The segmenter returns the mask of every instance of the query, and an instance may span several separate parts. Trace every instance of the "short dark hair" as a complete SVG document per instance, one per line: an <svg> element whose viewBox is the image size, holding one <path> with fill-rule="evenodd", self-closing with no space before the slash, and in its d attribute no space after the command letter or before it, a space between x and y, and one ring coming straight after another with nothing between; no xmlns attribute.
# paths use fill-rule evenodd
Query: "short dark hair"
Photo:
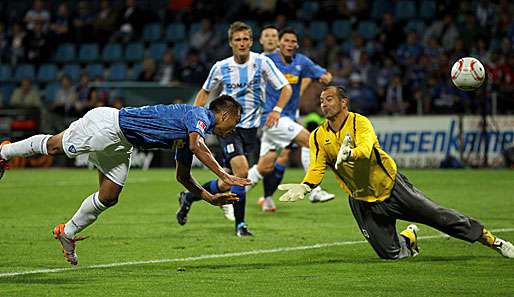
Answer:
<svg viewBox="0 0 514 297"><path fill-rule="evenodd" d="M250 35L250 38L252 38L252 28L248 25L246 23L239 21L235 21L237 22L232 23L229 28L228 31L228 38L230 42L234 33L242 31L249 31Z"/></svg>
<svg viewBox="0 0 514 297"><path fill-rule="evenodd" d="M288 27L284 28L284 29L280 31L279 35L279 39L280 39L284 36L282 35L288 34L292 34L296 36L296 38L298 38L298 34L297 34L296 30L295 30L291 27Z"/></svg>
<svg viewBox="0 0 514 297"><path fill-rule="evenodd" d="M262 26L261 33L261 35L263 31L269 29L273 29L277 31L278 33L279 31L279 30L276 26L270 24L266 25L263 28Z"/></svg>
<svg viewBox="0 0 514 297"><path fill-rule="evenodd" d="M336 94L339 99L344 99L344 98L348 99L350 98L346 95L346 91L343 86L338 85L334 84L328 84L322 88L322 91L324 91L330 88L334 88L336 90Z"/></svg>
<svg viewBox="0 0 514 297"><path fill-rule="evenodd" d="M238 102L232 97L228 95L221 95L213 100L210 104L208 109L216 113L226 111L228 111L234 114L242 114L242 107L240 103Z"/></svg>

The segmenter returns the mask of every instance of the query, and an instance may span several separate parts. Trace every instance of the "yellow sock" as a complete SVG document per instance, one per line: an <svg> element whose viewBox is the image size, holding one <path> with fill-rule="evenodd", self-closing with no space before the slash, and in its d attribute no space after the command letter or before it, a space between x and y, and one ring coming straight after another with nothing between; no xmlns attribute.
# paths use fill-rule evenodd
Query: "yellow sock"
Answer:
<svg viewBox="0 0 514 297"><path fill-rule="evenodd" d="M493 245L496 239L496 235L495 237L490 231L485 228L484 227L482 234L480 241L480 242L484 244L484 245L491 246Z"/></svg>
<svg viewBox="0 0 514 297"><path fill-rule="evenodd" d="M416 237L415 233L411 230L409 229L405 229L399 234L409 239L411 248L416 244Z"/></svg>

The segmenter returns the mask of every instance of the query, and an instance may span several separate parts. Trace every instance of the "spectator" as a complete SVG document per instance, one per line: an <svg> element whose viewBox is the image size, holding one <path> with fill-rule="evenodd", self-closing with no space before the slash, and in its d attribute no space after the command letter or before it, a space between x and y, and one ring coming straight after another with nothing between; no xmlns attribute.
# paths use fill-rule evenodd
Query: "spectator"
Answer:
<svg viewBox="0 0 514 297"><path fill-rule="evenodd" d="M51 51L51 44L49 34L43 30L43 25L41 21L35 21L34 23L33 30L29 30L26 35L23 41L23 45L25 49L26 57L26 61L35 64L39 64L46 61L50 57Z"/></svg>
<svg viewBox="0 0 514 297"><path fill-rule="evenodd" d="M110 4L110 1L106 0L102 0L100 3L100 10L97 15L95 21L93 22L93 26L96 33L96 38L98 42L103 44L108 42L113 33L116 29L116 26L118 22L118 15L117 11L112 8Z"/></svg>
<svg viewBox="0 0 514 297"><path fill-rule="evenodd" d="M408 109L411 105L408 100L409 96L407 89L403 86L402 78L400 74L395 74L387 88L386 92L385 101L383 106L383 110L388 114L394 114L392 115L401 114L406 114Z"/></svg>
<svg viewBox="0 0 514 297"><path fill-rule="evenodd" d="M424 35L423 44L427 46L429 38L435 38L443 47L447 52L454 48L456 39L459 37L459 33L453 21L453 16L448 12L441 20L437 20L429 26Z"/></svg>
<svg viewBox="0 0 514 297"><path fill-rule="evenodd" d="M19 87L15 89L11 97L10 101L10 105L14 107L31 108L38 108L42 107L41 99L40 96L39 91L37 87L33 87L31 80L27 79L23 79L21 82Z"/></svg>
<svg viewBox="0 0 514 297"><path fill-rule="evenodd" d="M156 65L154 60L150 58L145 58L143 61L143 68L141 72L138 77L137 81L144 82L151 82L155 81L156 73Z"/></svg>
<svg viewBox="0 0 514 297"><path fill-rule="evenodd" d="M402 44L404 40L404 33L403 29L396 21L394 16L390 13L385 13L382 19L381 30L378 37L379 42L383 45L384 50L386 54L393 55L397 49L398 45Z"/></svg>
<svg viewBox="0 0 514 297"><path fill-rule="evenodd" d="M204 51L208 51L215 48L219 45L220 41L216 33L213 28L211 21L207 18L203 18L201 21L201 29L191 35L190 42L190 46L194 49Z"/></svg>
<svg viewBox="0 0 514 297"><path fill-rule="evenodd" d="M373 92L371 88L363 84L361 75L355 72L350 75L350 84L347 89L347 94L350 99L351 97L351 103L352 109L356 112L364 115L368 115L374 113L378 111L378 102L376 96Z"/></svg>
<svg viewBox="0 0 514 297"><path fill-rule="evenodd" d="M301 43L300 52L310 58L316 63L321 63L322 58L320 57L319 53L320 52L316 50L314 46L314 42L312 38L308 36L304 36L301 40Z"/></svg>
<svg viewBox="0 0 514 297"><path fill-rule="evenodd" d="M95 18L90 9L88 1L78 1L78 14L75 18L73 22L74 28L74 33L75 41L78 43L91 42L94 38L94 34L92 34L93 25Z"/></svg>
<svg viewBox="0 0 514 297"><path fill-rule="evenodd" d="M50 27L51 31L55 34L57 42L61 43L64 42L70 42L72 39L72 20L69 9L68 3L64 2L58 5L57 14L54 18Z"/></svg>
<svg viewBox="0 0 514 297"><path fill-rule="evenodd" d="M156 80L162 85L167 85L176 79L178 67L174 60L174 56L173 52L168 48L163 55L163 62L159 66L156 76Z"/></svg>
<svg viewBox="0 0 514 297"><path fill-rule="evenodd" d="M445 81L436 77L431 77L429 80L430 87L429 91L431 104L431 111L435 113L451 114L456 113L463 113L469 105L469 97L465 92L454 87L449 84L449 80L445 82Z"/></svg>
<svg viewBox="0 0 514 297"><path fill-rule="evenodd" d="M73 87L71 79L68 75L63 75L61 79L61 86L57 92L50 109L56 114L64 116L77 115L76 111L78 102L78 96L76 91Z"/></svg>
<svg viewBox="0 0 514 297"><path fill-rule="evenodd" d="M9 42L7 34L5 31L5 24L2 22L0 22L0 62L8 61L9 59Z"/></svg>
<svg viewBox="0 0 514 297"><path fill-rule="evenodd" d="M25 52L24 43L26 32L23 26L19 23L14 23L12 29L12 35L10 43L10 55L11 65L15 65L25 60Z"/></svg>
<svg viewBox="0 0 514 297"><path fill-rule="evenodd" d="M123 41L127 41L133 38L136 38L140 36L144 26L146 17L144 11L138 7L135 0L126 0L126 5L121 14L121 22L120 31Z"/></svg>
<svg viewBox="0 0 514 297"><path fill-rule="evenodd" d="M77 105L76 110L78 114L82 114L85 106L89 98L89 94L91 90L90 82L89 77L85 72L80 75L80 79L79 84L76 89L76 92L78 96L78 101L79 101Z"/></svg>
<svg viewBox="0 0 514 297"><path fill-rule="evenodd" d="M27 12L24 18L24 21L28 30L34 30L36 22L42 23L43 31L47 31L50 20L50 12L44 8L44 2L41 0L34 0L32 8Z"/></svg>
<svg viewBox="0 0 514 297"><path fill-rule="evenodd" d="M117 109L119 109L123 108L125 104L124 99L124 98L120 96L116 96L113 101L111 106Z"/></svg>
<svg viewBox="0 0 514 297"><path fill-rule="evenodd" d="M179 73L180 81L185 83L196 84L200 84L204 81L208 71L206 65L201 61L200 56L198 51L192 49L188 51L185 62L180 69Z"/></svg>
<svg viewBox="0 0 514 297"><path fill-rule="evenodd" d="M400 46L397 51L397 62L401 65L409 65L409 62L416 61L420 57L423 52L423 47L419 43L417 37L417 32L412 31L407 34L407 38L405 43Z"/></svg>
<svg viewBox="0 0 514 297"><path fill-rule="evenodd" d="M325 38L324 47L323 45L321 53L322 59L321 63L326 66L334 64L337 60L337 55L340 50L340 49L337 43L337 39L335 35L332 33L328 33Z"/></svg>
<svg viewBox="0 0 514 297"><path fill-rule="evenodd" d="M356 32L353 36L351 46L349 50L349 55L353 63L353 64L357 64L360 59L360 56L362 52L366 51L366 42L362 36L361 36L357 33Z"/></svg>

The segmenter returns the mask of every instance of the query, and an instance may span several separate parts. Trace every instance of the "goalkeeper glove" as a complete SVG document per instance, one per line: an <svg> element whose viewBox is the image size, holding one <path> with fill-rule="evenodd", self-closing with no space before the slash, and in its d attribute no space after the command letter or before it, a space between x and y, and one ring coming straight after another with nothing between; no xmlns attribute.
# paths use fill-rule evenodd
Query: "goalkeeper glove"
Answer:
<svg viewBox="0 0 514 297"><path fill-rule="evenodd" d="M337 157L335 168L338 169L342 162L348 161L351 155L352 151L350 147L351 136L347 135L346 135L340 148Z"/></svg>
<svg viewBox="0 0 514 297"><path fill-rule="evenodd" d="M304 199L304 196L311 191L311 188L306 184L282 184L278 186L279 191L280 190L287 190L287 192L282 195L279 199L280 201L285 202L293 202L299 199Z"/></svg>

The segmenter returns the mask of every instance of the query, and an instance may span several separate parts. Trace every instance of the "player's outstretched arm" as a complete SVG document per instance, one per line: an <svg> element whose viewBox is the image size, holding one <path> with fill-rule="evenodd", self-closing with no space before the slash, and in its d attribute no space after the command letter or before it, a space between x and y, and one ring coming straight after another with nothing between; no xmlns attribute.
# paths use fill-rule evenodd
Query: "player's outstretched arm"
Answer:
<svg viewBox="0 0 514 297"><path fill-rule="evenodd" d="M191 164L185 164L177 160L177 180L188 190L194 195L201 198L206 201L213 205L221 205L231 203L239 200L236 194L232 193L219 193L214 195L210 193L201 186L194 178L191 174Z"/></svg>
<svg viewBox="0 0 514 297"><path fill-rule="evenodd" d="M250 185L251 181L246 178L237 177L229 174L223 169L215 159L212 153L206 145L203 138L197 132L193 132L189 134L189 147L195 156L217 176L224 182L229 185L234 186L243 186Z"/></svg>
<svg viewBox="0 0 514 297"><path fill-rule="evenodd" d="M209 92L202 88L198 93L195 99L194 106L201 106L203 107L207 103L209 95Z"/></svg>
<svg viewBox="0 0 514 297"><path fill-rule="evenodd" d="M280 97L275 107L272 112L270 112L266 121L265 125L266 129L277 125L280 117L280 114L282 110L285 106L289 100L292 94L292 90L291 86L288 84L281 89Z"/></svg>

